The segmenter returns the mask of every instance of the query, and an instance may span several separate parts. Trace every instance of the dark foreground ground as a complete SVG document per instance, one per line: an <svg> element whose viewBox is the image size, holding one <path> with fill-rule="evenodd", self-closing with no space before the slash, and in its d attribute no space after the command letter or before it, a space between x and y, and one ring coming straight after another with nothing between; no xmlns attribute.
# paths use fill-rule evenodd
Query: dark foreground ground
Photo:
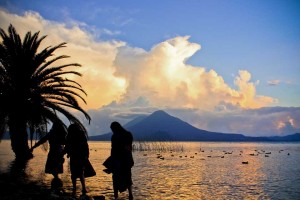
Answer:
<svg viewBox="0 0 300 200"><path fill-rule="evenodd" d="M57 193L53 191L50 187L38 182L30 181L24 179L20 176L16 175L12 175L9 173L0 173L0 199L3 200L73 200L77 199L84 200L102 200L106 199L102 196L102 197L81 196L74 197L70 194L62 192Z"/></svg>
<svg viewBox="0 0 300 200"><path fill-rule="evenodd" d="M3 174L0 174L0 178L1 200L11 200L15 199L17 200L21 199L28 200L39 200L43 199L47 200L60 199L73 199L72 196L64 195L59 196L52 193L51 189L49 189L44 185L39 184L41 183L25 180L19 177L14 176L10 174L5 173L1 173Z"/></svg>

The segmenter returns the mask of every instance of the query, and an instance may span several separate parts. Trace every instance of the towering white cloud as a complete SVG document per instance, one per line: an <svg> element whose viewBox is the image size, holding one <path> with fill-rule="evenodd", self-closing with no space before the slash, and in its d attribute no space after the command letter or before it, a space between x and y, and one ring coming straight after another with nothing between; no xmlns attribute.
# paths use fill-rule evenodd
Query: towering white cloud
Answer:
<svg viewBox="0 0 300 200"><path fill-rule="evenodd" d="M115 75L125 79L127 83L126 96L123 100L127 100L139 96L145 96L154 106L165 106L190 108L213 109L221 104L225 103L244 108L256 108L264 106L276 101L271 97L259 96L256 93L256 87L258 83L251 82L251 74L247 71L243 70L239 71L239 75L236 77L234 83L238 89L234 89L224 82L223 78L213 70L207 71L202 67L188 65L186 61L201 48L199 44L189 42L189 36L185 37L177 37L163 42L156 45L148 52L142 49L132 48L127 46L119 48L114 65L116 69Z"/></svg>

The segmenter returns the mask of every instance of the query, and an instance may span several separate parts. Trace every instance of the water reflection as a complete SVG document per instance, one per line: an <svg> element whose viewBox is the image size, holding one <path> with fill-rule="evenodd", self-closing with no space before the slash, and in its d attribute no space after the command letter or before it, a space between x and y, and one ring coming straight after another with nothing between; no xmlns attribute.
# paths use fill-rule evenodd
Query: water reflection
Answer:
<svg viewBox="0 0 300 200"><path fill-rule="evenodd" d="M133 155L135 161L135 165L132 170L133 185L133 192L136 199L252 199L297 199L300 195L300 148L298 144L244 143L182 143L183 151L175 151L149 152L135 151ZM113 199L113 191L111 174L104 173L102 164L110 153L110 142L90 142L90 160L97 173L97 176L86 179L86 184L90 191L90 196L99 196L103 195L108 199ZM35 152L35 157L28 162L26 169L22 176L32 180L40 181L49 186L51 185L52 176L44 173L44 166L46 161L47 153L40 150ZM67 158L64 164L64 172L61 176L64 186L65 191L71 193L72 187L69 169L69 162ZM0 154L0 171L5 170L2 163L10 156ZM11 165L10 169L12 172L21 166L13 165L10 159ZM124 193L120 195L120 199L128 199L128 195ZM269 157L265 157L263 151L270 152ZM164 157L164 159L159 159L157 153ZM247 160L249 164L241 164Z"/></svg>

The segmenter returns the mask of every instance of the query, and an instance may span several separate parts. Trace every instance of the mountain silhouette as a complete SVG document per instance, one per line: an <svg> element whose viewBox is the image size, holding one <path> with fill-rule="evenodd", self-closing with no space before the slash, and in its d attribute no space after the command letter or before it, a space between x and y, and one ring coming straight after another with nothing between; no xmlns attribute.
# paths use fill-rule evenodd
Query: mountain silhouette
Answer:
<svg viewBox="0 0 300 200"><path fill-rule="evenodd" d="M226 133L222 133L212 132L200 129L197 128L180 119L170 115L164 111L158 110L148 116L143 116L139 117L124 125L125 128L132 133L135 140L142 141L300 141L300 134L296 134L288 136L282 137L250 137L240 134ZM90 136L90 140L110 140L112 133L108 133L102 135Z"/></svg>
<svg viewBox="0 0 300 200"><path fill-rule="evenodd" d="M163 140L180 141L192 141L199 140L203 141L218 140L222 138L225 140L227 139L223 137L230 136L219 133L214 133L199 129L194 127L186 122L185 122L178 118L172 116L161 110L160 110L153 113L138 123L130 127L127 127L128 130L132 132L136 140L150 140L159 141ZM239 137L243 137L245 136L235 134L233 138L227 138L231 140Z"/></svg>

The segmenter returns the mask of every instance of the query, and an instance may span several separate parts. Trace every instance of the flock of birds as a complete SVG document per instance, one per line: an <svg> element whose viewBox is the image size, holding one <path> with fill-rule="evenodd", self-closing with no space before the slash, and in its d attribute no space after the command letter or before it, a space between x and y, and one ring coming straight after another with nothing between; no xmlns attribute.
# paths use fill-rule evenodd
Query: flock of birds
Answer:
<svg viewBox="0 0 300 200"><path fill-rule="evenodd" d="M264 150L254 150L254 153L245 154L251 156L255 156L264 155L264 157L268 157L273 153L269 151L267 152ZM207 155L207 158L217 157L221 158L225 158L225 155L228 155L233 154L233 151L223 151L223 153L224 155L213 156L211 155ZM198 154L198 152L195 152L194 155L189 155L191 156L185 155L179 155L179 158L184 158L182 157L188 158L186 157L193 158ZM157 153L156 156L157 159L164 160L165 158L161 153ZM174 155L173 151L170 151L171 155L171 157L175 157L175 153ZM242 164L249 164L249 161L242 161ZM243 151L239 151L239 156L242 156L244 152ZM205 152L201 147L199 153L204 153ZM279 153L283 152L285 150L279 150ZM143 156L147 156L149 154L144 153ZM290 154L291 153L287 153L288 157ZM203 158L199 159L202 160L206 160ZM213 152L212 150L209 152Z"/></svg>

